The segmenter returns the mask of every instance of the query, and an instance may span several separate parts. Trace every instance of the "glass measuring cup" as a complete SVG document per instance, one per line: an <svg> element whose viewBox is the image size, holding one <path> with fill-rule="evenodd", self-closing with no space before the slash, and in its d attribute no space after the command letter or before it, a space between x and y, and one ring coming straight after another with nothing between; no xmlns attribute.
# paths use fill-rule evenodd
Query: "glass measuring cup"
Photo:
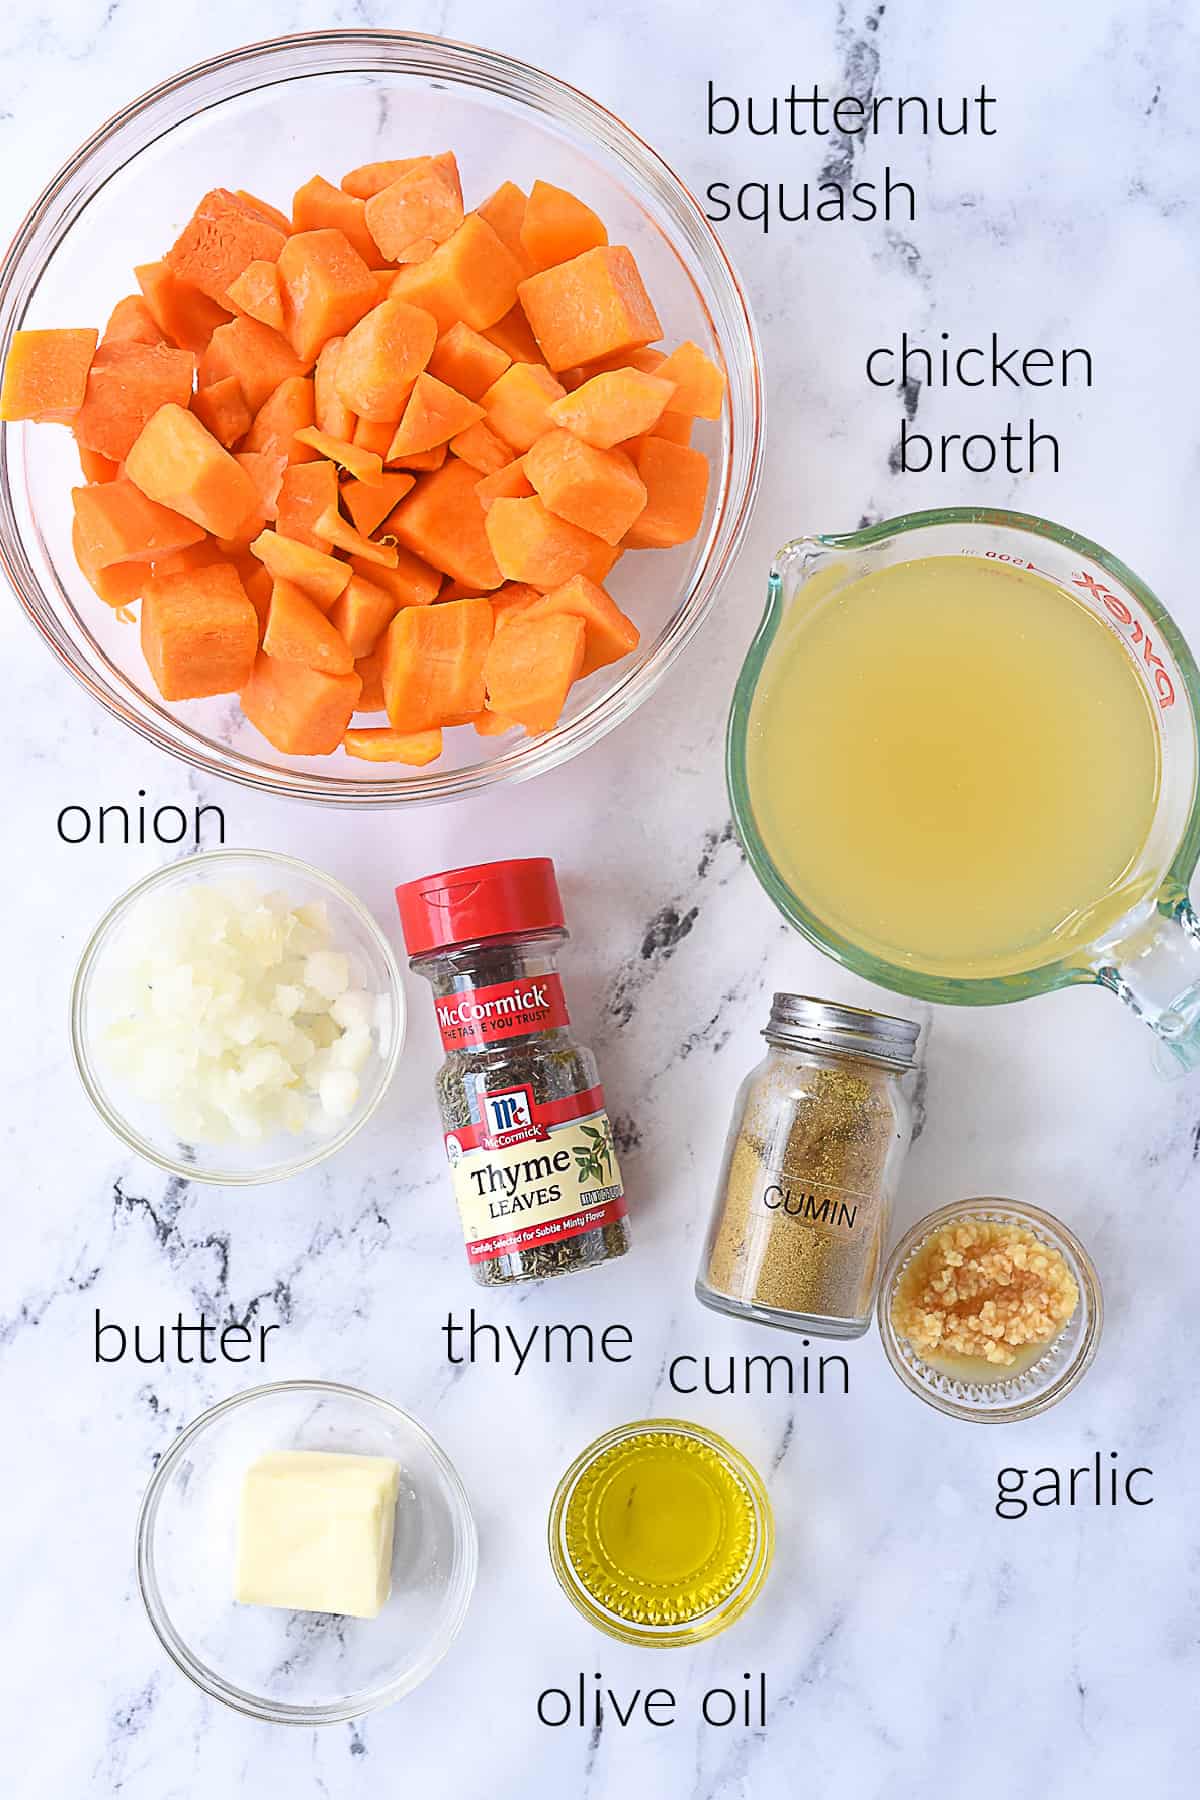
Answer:
<svg viewBox="0 0 1200 1800"><path fill-rule="evenodd" d="M1197 795L1197 748L1200 741L1200 672L1182 636L1160 601L1117 558L1082 536L1034 516L987 508L950 508L910 514L849 534L798 537L779 551L769 578L767 607L738 679L729 720L726 765L735 825L757 878L784 916L813 944L870 981L932 1002L976 1005L1006 1003L1078 983L1100 984L1118 995L1156 1032L1160 1069L1174 1075L1200 1066L1200 921L1189 900L1188 887L1200 855L1200 802ZM747 741L753 704L785 618L790 621L865 574L921 558L972 556L1039 573L1095 613L1117 635L1144 685L1157 730L1162 775L1153 821L1129 885L1142 896L1117 923L1090 945L1014 973L963 977L934 973L887 960L839 933L796 894L773 861L756 820L747 772Z"/></svg>

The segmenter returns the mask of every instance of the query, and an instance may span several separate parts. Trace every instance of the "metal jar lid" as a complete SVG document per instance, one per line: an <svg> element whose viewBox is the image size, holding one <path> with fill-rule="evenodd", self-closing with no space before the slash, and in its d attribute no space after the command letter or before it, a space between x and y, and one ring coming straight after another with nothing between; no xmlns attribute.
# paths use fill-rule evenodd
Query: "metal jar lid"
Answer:
<svg viewBox="0 0 1200 1800"><path fill-rule="evenodd" d="M915 1048L921 1027L909 1020L801 995L775 993L770 1018L762 1034L773 1045L855 1056L901 1072L912 1068L916 1062Z"/></svg>

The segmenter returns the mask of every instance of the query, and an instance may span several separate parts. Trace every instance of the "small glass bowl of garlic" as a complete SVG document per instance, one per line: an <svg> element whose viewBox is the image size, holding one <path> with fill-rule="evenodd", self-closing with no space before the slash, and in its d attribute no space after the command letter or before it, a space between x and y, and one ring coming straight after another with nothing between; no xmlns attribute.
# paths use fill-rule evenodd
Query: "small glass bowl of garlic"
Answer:
<svg viewBox="0 0 1200 1800"><path fill-rule="evenodd" d="M71 1035L76 1066L85 1089L106 1124L143 1158L185 1179L233 1186L279 1181L316 1165L344 1145L368 1120L390 1083L404 1039L405 1003L397 962L379 926L356 897L329 876L293 858L262 851L218 851L194 856L156 871L122 896L99 923L79 961L71 997Z"/></svg>

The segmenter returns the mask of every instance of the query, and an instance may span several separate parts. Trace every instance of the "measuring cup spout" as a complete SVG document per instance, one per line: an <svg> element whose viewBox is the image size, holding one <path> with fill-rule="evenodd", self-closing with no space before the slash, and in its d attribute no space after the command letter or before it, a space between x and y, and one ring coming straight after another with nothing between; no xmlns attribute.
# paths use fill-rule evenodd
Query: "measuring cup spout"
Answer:
<svg viewBox="0 0 1200 1800"><path fill-rule="evenodd" d="M1159 1072L1170 1079L1200 1069L1200 920L1186 897L1164 908L1119 943L1108 945L1094 970L1099 980L1122 998L1153 1031L1157 1040L1155 1060Z"/></svg>

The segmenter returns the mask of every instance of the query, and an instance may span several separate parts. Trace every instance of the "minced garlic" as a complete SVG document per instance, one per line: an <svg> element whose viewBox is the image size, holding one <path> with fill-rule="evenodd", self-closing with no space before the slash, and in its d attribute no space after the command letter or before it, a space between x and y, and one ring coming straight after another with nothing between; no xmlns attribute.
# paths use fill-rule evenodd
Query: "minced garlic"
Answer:
<svg viewBox="0 0 1200 1800"><path fill-rule="evenodd" d="M1017 1363L1021 1350L1053 1342L1074 1313L1079 1302L1079 1288L1062 1254L1026 1229L1011 1223L968 1218L947 1223L922 1244L903 1273L892 1306L893 1327L921 1355L978 1358L1003 1368Z"/></svg>

